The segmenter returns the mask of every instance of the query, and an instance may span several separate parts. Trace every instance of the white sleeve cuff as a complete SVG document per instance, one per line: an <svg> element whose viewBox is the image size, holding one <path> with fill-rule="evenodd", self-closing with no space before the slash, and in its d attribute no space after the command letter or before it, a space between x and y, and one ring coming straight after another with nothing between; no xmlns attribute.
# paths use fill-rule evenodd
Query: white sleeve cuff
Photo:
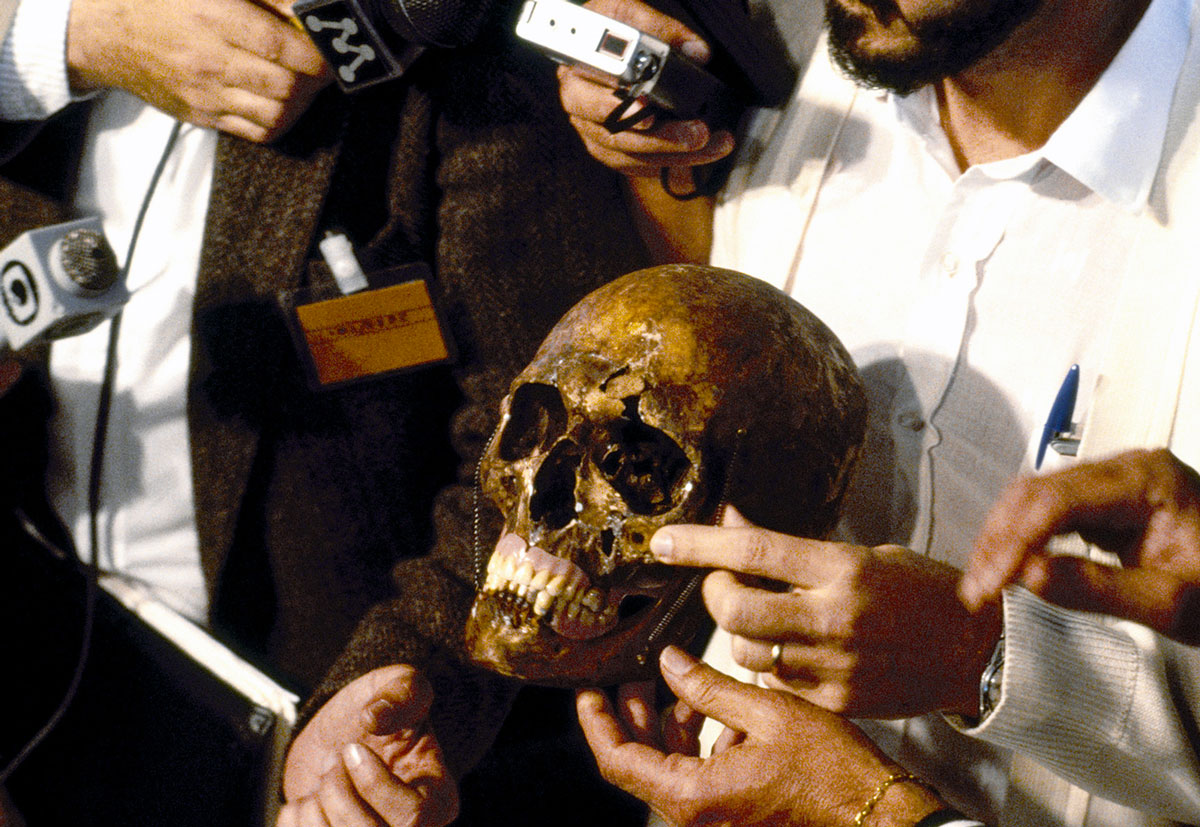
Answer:
<svg viewBox="0 0 1200 827"><path fill-rule="evenodd" d="M0 119L9 121L28 120L42 120L83 96L72 95L69 85L66 61L66 38L71 0L23 0L18 7L11 27L0 48Z"/></svg>
<svg viewBox="0 0 1200 827"><path fill-rule="evenodd" d="M1173 690L1184 674L1197 671L1196 652L1161 639L1145 627L1058 608L1017 587L1004 590L1005 656L1000 702L985 720L966 734L1028 755L1071 782L1113 801L1192 823L1200 820L1200 763L1180 717L1191 719L1200 698L1179 697Z"/></svg>

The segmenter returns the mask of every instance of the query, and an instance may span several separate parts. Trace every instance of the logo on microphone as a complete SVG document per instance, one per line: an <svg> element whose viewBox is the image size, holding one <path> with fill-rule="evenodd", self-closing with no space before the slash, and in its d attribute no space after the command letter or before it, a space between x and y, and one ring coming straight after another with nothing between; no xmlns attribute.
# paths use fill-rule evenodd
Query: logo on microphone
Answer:
<svg viewBox="0 0 1200 827"><path fill-rule="evenodd" d="M303 24L310 38L336 72L338 85L348 91L400 76L401 68L380 31L373 26L368 15L356 0L301 0L293 6L293 12Z"/></svg>
<svg viewBox="0 0 1200 827"><path fill-rule="evenodd" d="M369 44L355 45L350 42L350 38L359 32L358 26L353 19L347 17L339 21L323 21L314 14L306 15L304 22L309 31L315 34L330 30L341 32L330 43L335 52L340 55L353 55L353 60L348 64L337 66L338 75L348 84L356 83L358 70L364 63L376 60L376 52Z"/></svg>
<svg viewBox="0 0 1200 827"><path fill-rule="evenodd" d="M6 265L0 278L0 289L5 309L10 319L18 325L24 326L29 324L36 318L39 307L39 297L35 279L27 266L20 261L13 260Z"/></svg>

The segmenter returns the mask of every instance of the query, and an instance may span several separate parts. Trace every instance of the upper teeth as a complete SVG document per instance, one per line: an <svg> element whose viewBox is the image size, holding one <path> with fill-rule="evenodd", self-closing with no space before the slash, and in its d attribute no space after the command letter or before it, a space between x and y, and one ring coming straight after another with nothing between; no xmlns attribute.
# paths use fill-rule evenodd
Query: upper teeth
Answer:
<svg viewBox="0 0 1200 827"><path fill-rule="evenodd" d="M488 563L486 580L482 591L486 594L508 592L531 604L534 614L539 618L558 615L587 624L606 625L615 618L617 606L605 606L605 596L600 590L590 587L586 576L569 562L546 554L540 550L524 547L524 541L512 542L513 535L506 535L497 546Z"/></svg>

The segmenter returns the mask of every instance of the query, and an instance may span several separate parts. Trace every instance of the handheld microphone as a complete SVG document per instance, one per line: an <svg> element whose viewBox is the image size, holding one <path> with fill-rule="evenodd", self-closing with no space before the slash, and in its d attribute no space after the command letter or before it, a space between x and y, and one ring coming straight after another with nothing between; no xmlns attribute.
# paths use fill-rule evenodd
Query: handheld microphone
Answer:
<svg viewBox="0 0 1200 827"><path fill-rule="evenodd" d="M476 39L499 4L494 0L298 0L291 9L335 72L335 79L343 91L350 92L401 76L427 47L455 48L467 45Z"/></svg>
<svg viewBox="0 0 1200 827"><path fill-rule="evenodd" d="M120 279L115 255L104 234L99 219L93 217L32 230L22 234L0 252L0 346L19 350L32 343L78 335L87 332L114 315L129 300L129 293Z"/></svg>

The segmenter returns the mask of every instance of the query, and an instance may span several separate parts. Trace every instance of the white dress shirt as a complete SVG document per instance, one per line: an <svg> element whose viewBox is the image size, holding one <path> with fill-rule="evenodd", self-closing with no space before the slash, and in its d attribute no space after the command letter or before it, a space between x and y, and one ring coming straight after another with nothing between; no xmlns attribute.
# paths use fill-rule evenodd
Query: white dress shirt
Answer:
<svg viewBox="0 0 1200 827"><path fill-rule="evenodd" d="M100 500L98 560L101 566L142 580L171 606L197 622L206 623L208 598L200 564L195 522L186 410L191 312L216 144L216 132L185 124L150 202L127 279L132 296L123 313ZM88 127L74 206L79 215L100 215L108 238L123 266L136 218L175 120L122 91L109 91L98 97ZM107 323L87 334L54 343L50 365L57 408L52 427L54 442L49 486L52 500L83 557L90 555L87 485L98 394L104 367L109 327ZM75 99L67 85L65 37L69 0L24 0L0 52L0 117L10 120L43 118Z"/></svg>
<svg viewBox="0 0 1200 827"><path fill-rule="evenodd" d="M1084 420L1119 285L1140 263L1129 254L1160 159L1167 118L1188 43L1189 0L1154 0L1120 53L1085 99L1039 151L958 171L928 87L906 98L860 90L839 129L806 227L804 202L809 196L794 149L809 119L833 116L813 110L764 115L752 150L757 160L735 175L717 210L712 263L750 273L784 289L830 325L852 353L867 385L872 407L867 450L845 508L840 538L867 545L895 542L962 568L989 506L1013 476L1031 471L1044 421L1070 365L1079 364L1082 379L1075 421ZM874 737L905 764L934 783L957 804L995 824L1002 812L1008 785L1008 752L957 733L936 715L896 724L870 725ZM1007 671L1033 674L1026 662L1045 661L1043 627L1029 620L1043 610L1020 599L1006 601ZM1073 682L1066 676L1063 729L1054 735L1068 752L1074 716L1118 719L1125 694L1105 691L1104 679ZM1162 777L1162 799L1179 801L1174 777L1195 779L1186 739L1172 732L1159 753L1153 739L1133 777ZM1049 451L1043 471L1074 461ZM1002 727L1006 710L992 714Z"/></svg>

